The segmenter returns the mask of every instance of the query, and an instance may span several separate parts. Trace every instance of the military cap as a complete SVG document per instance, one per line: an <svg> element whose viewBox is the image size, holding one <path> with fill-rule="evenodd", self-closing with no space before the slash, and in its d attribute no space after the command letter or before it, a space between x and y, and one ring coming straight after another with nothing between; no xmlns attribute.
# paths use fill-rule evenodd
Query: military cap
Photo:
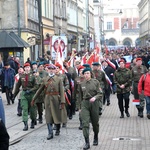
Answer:
<svg viewBox="0 0 150 150"><path fill-rule="evenodd" d="M44 67L49 67L50 64L45 64Z"/></svg>
<svg viewBox="0 0 150 150"><path fill-rule="evenodd" d="M38 67L45 64L43 62L42 63L41 61L38 65Z"/></svg>
<svg viewBox="0 0 150 150"><path fill-rule="evenodd" d="M82 75L83 74L88 71L92 72L90 71L92 71L91 68L87 67L82 71Z"/></svg>
<svg viewBox="0 0 150 150"><path fill-rule="evenodd" d="M25 62L24 67L30 66L30 63L26 63Z"/></svg>
<svg viewBox="0 0 150 150"><path fill-rule="evenodd" d="M125 61L126 60L122 59L118 62L120 65L121 62L125 63Z"/></svg>
<svg viewBox="0 0 150 150"><path fill-rule="evenodd" d="M51 64L46 68L51 69L56 69L56 66L52 64Z"/></svg>
<svg viewBox="0 0 150 150"><path fill-rule="evenodd" d="M78 69L78 72L82 69L86 68L84 66L80 66Z"/></svg>
<svg viewBox="0 0 150 150"><path fill-rule="evenodd" d="M136 57L136 62L140 60L142 61L142 58L138 57L137 59Z"/></svg>
<svg viewBox="0 0 150 150"><path fill-rule="evenodd" d="M34 60L31 64L31 65L35 65L36 64L37 66L37 62L35 61Z"/></svg>
<svg viewBox="0 0 150 150"><path fill-rule="evenodd" d="M57 67L61 69L62 67L58 62L54 65Z"/></svg>
<svg viewBox="0 0 150 150"><path fill-rule="evenodd" d="M98 62L93 62L92 65L95 66L99 66L101 64Z"/></svg>
<svg viewBox="0 0 150 150"><path fill-rule="evenodd" d="M87 67L85 68L90 68L90 65L88 64L84 64L81 66Z"/></svg>

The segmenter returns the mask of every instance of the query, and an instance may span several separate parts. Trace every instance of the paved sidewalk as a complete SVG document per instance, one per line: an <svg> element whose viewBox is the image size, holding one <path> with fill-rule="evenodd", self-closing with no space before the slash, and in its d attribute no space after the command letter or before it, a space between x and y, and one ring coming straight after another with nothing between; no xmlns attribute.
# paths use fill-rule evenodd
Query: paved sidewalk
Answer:
<svg viewBox="0 0 150 150"><path fill-rule="evenodd" d="M144 118L138 118L137 113L136 107L132 105L131 101L129 110L131 117L129 118L125 117L124 119L120 119L120 113L118 107L116 95L111 95L111 106L104 106L104 110L103 114L100 118L99 146L92 146L93 139L93 135L92 126L90 129L90 138L91 150L150 150L150 120L147 119L146 114L146 109L144 113ZM47 134L47 128L45 124L37 125L34 130L29 129L27 132L22 131L23 125L21 118L16 115L16 111L17 103L13 105L7 106L6 102L4 94L2 97L3 99L6 115L6 122L9 134L10 134L10 143L15 144L10 146L10 150L37 150L35 149L42 150L79 150L83 149L84 141L82 131L78 130L79 123L78 118L78 112L73 119L68 121L68 125L66 129L62 128L61 130L61 134L59 137L55 137L51 141L46 140ZM131 94L131 99L133 99Z"/></svg>

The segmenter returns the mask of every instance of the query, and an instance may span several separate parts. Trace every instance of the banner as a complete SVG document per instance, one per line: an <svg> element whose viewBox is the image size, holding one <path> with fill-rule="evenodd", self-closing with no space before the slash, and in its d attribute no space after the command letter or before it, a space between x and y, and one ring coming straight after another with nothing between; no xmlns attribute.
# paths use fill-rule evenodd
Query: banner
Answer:
<svg viewBox="0 0 150 150"><path fill-rule="evenodd" d="M65 60L67 57L67 37L65 36L53 36L52 39L52 49L51 54L52 60L55 60L56 58L58 48L58 46L61 52L62 52L62 56Z"/></svg>

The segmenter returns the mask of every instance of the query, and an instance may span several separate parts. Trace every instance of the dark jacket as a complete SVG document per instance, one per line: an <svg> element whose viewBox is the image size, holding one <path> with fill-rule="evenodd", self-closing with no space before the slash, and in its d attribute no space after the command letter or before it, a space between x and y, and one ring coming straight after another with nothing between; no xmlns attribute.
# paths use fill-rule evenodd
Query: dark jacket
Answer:
<svg viewBox="0 0 150 150"><path fill-rule="evenodd" d="M2 70L1 79L1 83L2 93L6 92L5 89L5 79L8 84L8 86L7 87L11 89L12 87L13 89L15 74L16 74L14 69L13 68L9 68L7 69L3 68ZM10 77L6 79L5 74L6 70L9 76Z"/></svg>
<svg viewBox="0 0 150 150"><path fill-rule="evenodd" d="M0 150L8 150L9 148L9 136L5 126L2 120L1 119L0 117Z"/></svg>

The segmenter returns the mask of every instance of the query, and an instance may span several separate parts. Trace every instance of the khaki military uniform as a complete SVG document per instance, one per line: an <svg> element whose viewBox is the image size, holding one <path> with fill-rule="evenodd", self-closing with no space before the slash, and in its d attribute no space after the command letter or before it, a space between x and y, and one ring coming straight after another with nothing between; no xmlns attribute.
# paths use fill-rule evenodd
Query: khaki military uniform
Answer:
<svg viewBox="0 0 150 150"><path fill-rule="evenodd" d="M123 100L124 98L125 104L125 112L128 113L129 104L130 88L132 83L132 79L131 72L129 69L125 68L119 68L115 71L114 76L114 82L117 86L117 90L116 91L117 93L118 103L121 114L123 114L124 110L124 107ZM125 85L125 88L121 89L123 88L120 88L121 85Z"/></svg>
<svg viewBox="0 0 150 150"><path fill-rule="evenodd" d="M139 96L138 91L138 84L141 76L147 72L147 68L145 66L141 65L140 67L135 66L132 70L132 76L133 86L133 90L134 98L136 99L140 99L140 105L136 105L137 109L142 109L140 108L144 109L145 104L144 95L143 94Z"/></svg>
<svg viewBox="0 0 150 150"><path fill-rule="evenodd" d="M21 75L16 86L14 90L14 96L16 96L19 92L20 87L22 86L21 99L21 105L23 112L23 116L22 114L23 120L24 122L28 121L28 109L30 113L30 117L32 120L36 120L36 107L35 105L31 106L31 102L36 90L37 90L38 86L37 86L35 77L31 74L33 73L28 73L30 74L25 74ZM27 90L31 92L30 93L26 93Z"/></svg>
<svg viewBox="0 0 150 150"><path fill-rule="evenodd" d="M51 124L56 123L54 124L66 123L67 121L67 116L66 109L61 109L61 107L60 107L62 103L65 103L64 90L62 81L59 77L55 76L51 77L46 77L43 81L43 82L40 87L36 93L33 98L33 100L36 100L42 91L45 90L45 96L44 100L45 106L45 114L46 122L47 124Z"/></svg>
<svg viewBox="0 0 150 150"><path fill-rule="evenodd" d="M105 92L105 90L108 86L108 84L106 80L104 72L100 70L93 70L94 75L97 80L99 81L101 89L102 89L103 94L103 98L104 96ZM104 99L102 98L103 99L100 99L99 103L100 101L100 112L102 109L103 105L103 101L102 100Z"/></svg>
<svg viewBox="0 0 150 150"><path fill-rule="evenodd" d="M94 134L97 135L99 131L99 100L102 96L100 85L98 80L92 78L88 81L84 80L80 85L79 94L80 95L79 98L81 102L81 117L83 125L83 134L85 138L89 138L89 127L90 119L93 127ZM90 99L93 97L97 98L96 99L92 104L90 101Z"/></svg>

